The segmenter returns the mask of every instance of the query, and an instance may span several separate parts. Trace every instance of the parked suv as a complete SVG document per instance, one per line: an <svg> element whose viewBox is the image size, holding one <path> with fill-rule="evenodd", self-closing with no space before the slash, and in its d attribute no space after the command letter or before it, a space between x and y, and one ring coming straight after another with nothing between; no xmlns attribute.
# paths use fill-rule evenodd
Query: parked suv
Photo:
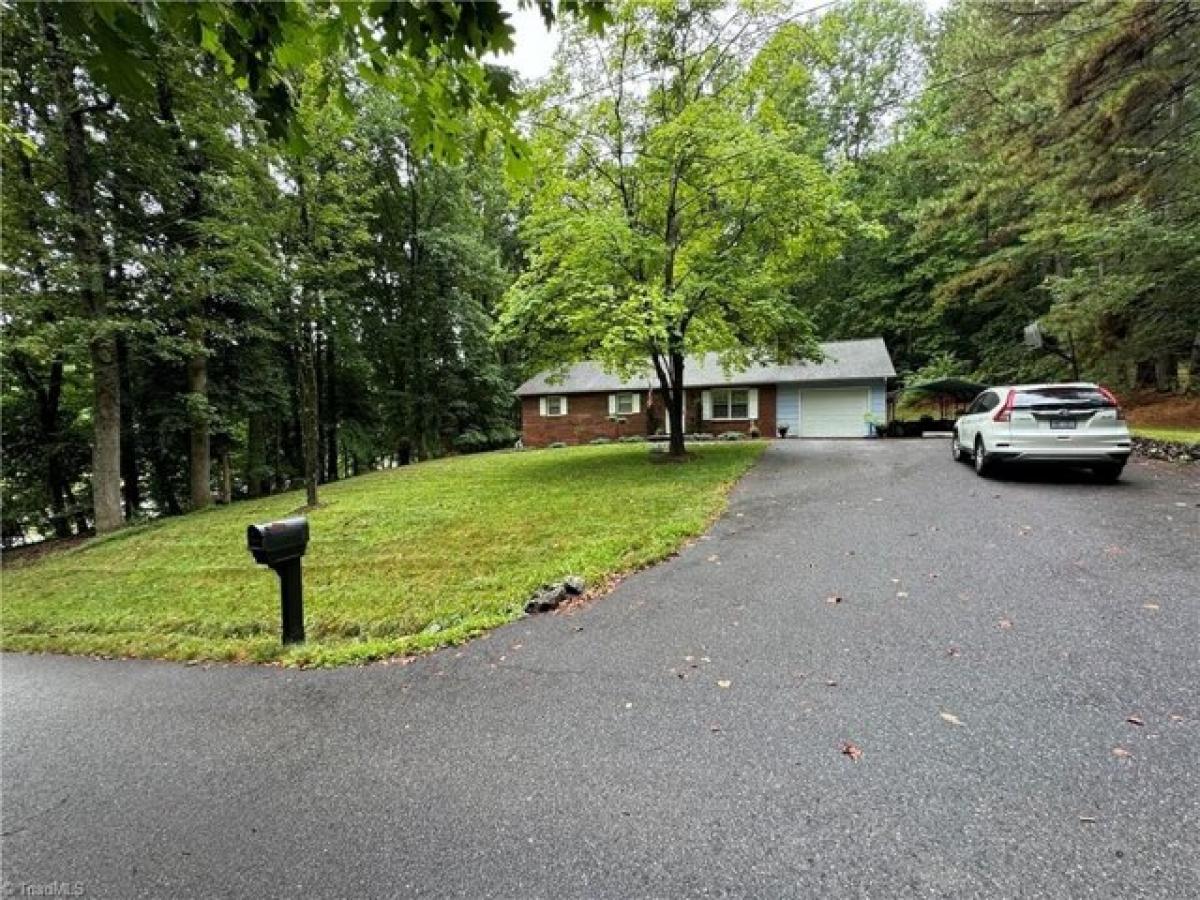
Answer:
<svg viewBox="0 0 1200 900"><path fill-rule="evenodd" d="M992 387L981 393L955 424L952 436L951 451L956 462L971 459L978 474L987 475L997 463L1008 461L1053 462L1090 467L1099 479L1110 481L1118 480L1131 451L1131 436L1116 397L1104 387L1088 383L1065 383Z"/></svg>

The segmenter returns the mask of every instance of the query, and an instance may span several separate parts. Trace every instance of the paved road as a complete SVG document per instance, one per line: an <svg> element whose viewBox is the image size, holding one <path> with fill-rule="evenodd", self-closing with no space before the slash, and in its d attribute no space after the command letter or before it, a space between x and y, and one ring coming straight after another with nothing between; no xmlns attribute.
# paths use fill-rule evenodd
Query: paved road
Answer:
<svg viewBox="0 0 1200 900"><path fill-rule="evenodd" d="M1200 888L1200 476L1137 463L1116 487L1056 476L983 481L951 461L942 441L776 444L735 493L728 513L705 539L583 611L520 621L464 648L399 666L311 672L7 656L3 661L3 870L8 882L81 881L89 897L413 896L574 897L780 896L1197 897ZM838 750L847 739L863 750L858 763Z"/></svg>

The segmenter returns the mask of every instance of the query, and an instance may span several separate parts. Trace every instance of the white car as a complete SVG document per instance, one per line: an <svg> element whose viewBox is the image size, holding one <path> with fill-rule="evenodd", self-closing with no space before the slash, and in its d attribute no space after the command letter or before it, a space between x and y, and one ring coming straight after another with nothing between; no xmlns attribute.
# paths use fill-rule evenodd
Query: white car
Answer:
<svg viewBox="0 0 1200 900"><path fill-rule="evenodd" d="M1117 481L1131 452L1131 436L1118 402L1114 395L1104 387L1088 383L1065 383L992 387L982 392L956 422L952 436L951 451L956 462L971 459L978 474L988 475L997 463L1008 461L1051 462L1090 467L1097 477L1105 481Z"/></svg>

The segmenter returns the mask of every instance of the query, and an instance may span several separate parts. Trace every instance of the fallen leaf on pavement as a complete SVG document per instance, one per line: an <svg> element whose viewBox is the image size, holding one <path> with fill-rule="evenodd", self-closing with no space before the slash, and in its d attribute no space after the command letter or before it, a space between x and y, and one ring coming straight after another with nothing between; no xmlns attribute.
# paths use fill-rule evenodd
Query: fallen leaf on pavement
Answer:
<svg viewBox="0 0 1200 900"><path fill-rule="evenodd" d="M903 591L899 591L896 595L900 599L906 598L909 596L908 592Z"/></svg>
<svg viewBox="0 0 1200 900"><path fill-rule="evenodd" d="M939 714L943 720L952 725L963 727L964 723L956 716L950 713L943 712Z"/></svg>
<svg viewBox="0 0 1200 900"><path fill-rule="evenodd" d="M1132 725L1139 726L1144 726L1144 720L1137 716L1130 716L1126 718L1126 722Z"/></svg>
<svg viewBox="0 0 1200 900"><path fill-rule="evenodd" d="M1160 609L1159 604L1153 603L1146 603L1142 605L1144 609L1155 611Z"/></svg>
<svg viewBox="0 0 1200 900"><path fill-rule="evenodd" d="M722 688L729 688L731 685L731 681L727 680L719 680L717 683L718 686Z"/></svg>
<svg viewBox="0 0 1200 900"><path fill-rule="evenodd" d="M719 558L718 555L714 554L709 556L708 559L709 562L717 562Z"/></svg>
<svg viewBox="0 0 1200 900"><path fill-rule="evenodd" d="M1092 816L1088 816L1080 815L1078 820L1082 823L1088 823L1086 824L1096 823L1097 821L1096 817Z"/></svg>
<svg viewBox="0 0 1200 900"><path fill-rule="evenodd" d="M1134 755L1123 747L1116 747L1112 750L1112 754L1116 757L1124 759L1125 758L1130 758Z"/></svg>
<svg viewBox="0 0 1200 900"><path fill-rule="evenodd" d="M721 732L721 728L719 724L714 724L710 726L710 731L713 733L717 733Z"/></svg>
<svg viewBox="0 0 1200 900"><path fill-rule="evenodd" d="M863 756L863 752L855 743L846 741L841 744L840 752L844 755L848 756L853 762L857 762Z"/></svg>
<svg viewBox="0 0 1200 900"><path fill-rule="evenodd" d="M832 604L837 604L842 602L843 598L839 595L832 595L826 598L826 602Z"/></svg>
<svg viewBox="0 0 1200 900"><path fill-rule="evenodd" d="M829 687L834 687L838 685L838 682L835 680L828 680L824 683Z"/></svg>
<svg viewBox="0 0 1200 900"><path fill-rule="evenodd" d="M1177 714L1171 714L1169 717L1172 722L1184 722L1184 716Z"/></svg>
<svg viewBox="0 0 1200 900"><path fill-rule="evenodd" d="M956 647L952 646L947 649L947 656L956 657L960 655L960 650Z"/></svg>
<svg viewBox="0 0 1200 900"><path fill-rule="evenodd" d="M1004 630L1011 629L1013 624L1008 618L1003 618L997 623L997 627Z"/></svg>

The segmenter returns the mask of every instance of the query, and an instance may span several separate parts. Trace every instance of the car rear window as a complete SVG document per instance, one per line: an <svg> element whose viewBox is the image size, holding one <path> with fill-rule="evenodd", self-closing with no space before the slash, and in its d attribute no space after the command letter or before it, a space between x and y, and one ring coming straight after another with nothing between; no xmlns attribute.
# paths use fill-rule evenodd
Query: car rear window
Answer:
<svg viewBox="0 0 1200 900"><path fill-rule="evenodd" d="M1019 390L1014 399L1014 407L1024 408L1054 406L1055 407L1069 406L1093 408L1113 407L1112 401L1096 388L1078 387L1048 387L1046 388Z"/></svg>

